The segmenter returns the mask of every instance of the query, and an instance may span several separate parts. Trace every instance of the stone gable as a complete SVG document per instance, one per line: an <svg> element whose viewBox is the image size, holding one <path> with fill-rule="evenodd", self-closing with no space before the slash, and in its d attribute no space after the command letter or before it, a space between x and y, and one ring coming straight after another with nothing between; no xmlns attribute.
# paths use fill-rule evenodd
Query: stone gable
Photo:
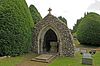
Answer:
<svg viewBox="0 0 100 66"><path fill-rule="evenodd" d="M33 34L33 52L35 52L39 54L42 54L43 53L43 49L42 46L43 48L44 37L45 33L50 29L52 29L55 33L57 36L59 44L59 52L57 52L61 55L70 56L74 56L74 49L72 37L71 33L66 24L54 16L50 14L49 14L45 17L44 18L44 19L39 22L35 25L35 28Z"/></svg>

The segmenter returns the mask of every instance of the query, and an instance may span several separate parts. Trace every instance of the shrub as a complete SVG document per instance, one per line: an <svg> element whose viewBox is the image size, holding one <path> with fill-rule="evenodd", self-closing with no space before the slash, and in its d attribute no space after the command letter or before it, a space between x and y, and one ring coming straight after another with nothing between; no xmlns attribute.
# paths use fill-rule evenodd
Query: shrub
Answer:
<svg viewBox="0 0 100 66"><path fill-rule="evenodd" d="M42 19L41 15L38 11L34 5L30 5L29 9L32 16L33 20L35 24L41 20Z"/></svg>
<svg viewBox="0 0 100 66"><path fill-rule="evenodd" d="M33 20L32 22L32 18L27 5L25 1L26 0L0 0L0 55L9 55L13 56L15 55L19 55L29 51L30 50L31 42L32 42L31 40L32 34L31 36L32 32L32 29L34 25Z"/></svg>
<svg viewBox="0 0 100 66"><path fill-rule="evenodd" d="M93 12L89 13L83 18L83 19L80 23L79 25L76 33L77 33L77 37L80 43L82 44L95 45L100 45L100 15L99 15L95 13L91 13Z"/></svg>

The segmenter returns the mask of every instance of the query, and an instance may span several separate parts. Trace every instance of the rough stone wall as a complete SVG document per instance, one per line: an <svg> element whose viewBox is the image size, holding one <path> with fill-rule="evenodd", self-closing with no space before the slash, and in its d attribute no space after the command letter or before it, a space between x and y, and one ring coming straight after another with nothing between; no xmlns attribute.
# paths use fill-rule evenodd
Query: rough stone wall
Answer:
<svg viewBox="0 0 100 66"><path fill-rule="evenodd" d="M62 22L57 18L50 14L48 14L44 19L36 24L35 29L33 35L34 33L33 38L33 51L36 52L38 51L38 45L37 41L38 43L38 37L40 31L42 31L40 30L46 26L50 25L54 27L59 31L60 37L62 44L62 50L61 50L63 55L68 56L74 56L74 49L72 37L71 38L70 32L66 24Z"/></svg>

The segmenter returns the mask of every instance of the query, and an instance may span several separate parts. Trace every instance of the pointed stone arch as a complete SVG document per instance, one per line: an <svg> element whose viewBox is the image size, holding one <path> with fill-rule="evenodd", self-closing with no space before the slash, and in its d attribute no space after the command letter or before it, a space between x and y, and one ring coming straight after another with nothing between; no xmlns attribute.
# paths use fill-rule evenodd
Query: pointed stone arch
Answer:
<svg viewBox="0 0 100 66"><path fill-rule="evenodd" d="M57 41L60 41L61 41L59 32L55 27L54 28L52 24L52 26L50 25L49 25L45 27L41 29L41 30L38 36L38 52L39 54L43 53L43 45L44 37L47 31L51 29L52 30L54 31L57 37ZM61 47L62 46L59 46L59 50L62 50ZM60 55L62 52L63 51L59 51ZM60 42L59 45L63 44Z"/></svg>

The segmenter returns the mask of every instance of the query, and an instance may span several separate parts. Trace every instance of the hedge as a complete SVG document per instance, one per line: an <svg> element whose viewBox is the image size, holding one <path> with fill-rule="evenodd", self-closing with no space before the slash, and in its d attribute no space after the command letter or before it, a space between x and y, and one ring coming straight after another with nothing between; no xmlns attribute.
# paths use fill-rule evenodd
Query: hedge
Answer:
<svg viewBox="0 0 100 66"><path fill-rule="evenodd" d="M34 23L31 16L30 12L26 3L25 0L0 0L0 56L8 55L13 56L20 55L24 53L29 52L30 49L32 44L32 38L31 40L32 36L32 28L34 27Z"/></svg>

